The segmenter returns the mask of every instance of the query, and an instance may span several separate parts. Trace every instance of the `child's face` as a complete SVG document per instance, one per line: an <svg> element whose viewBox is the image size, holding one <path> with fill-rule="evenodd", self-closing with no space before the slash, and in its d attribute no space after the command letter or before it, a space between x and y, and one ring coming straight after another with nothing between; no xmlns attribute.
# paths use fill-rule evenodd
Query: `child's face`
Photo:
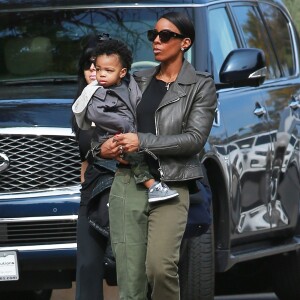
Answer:
<svg viewBox="0 0 300 300"><path fill-rule="evenodd" d="M121 81L122 78L126 75L127 71L127 69L122 67L122 65L118 55L113 54L111 55L103 55L97 56L95 63L96 69L96 79L100 85L106 88L114 85L118 85Z"/></svg>

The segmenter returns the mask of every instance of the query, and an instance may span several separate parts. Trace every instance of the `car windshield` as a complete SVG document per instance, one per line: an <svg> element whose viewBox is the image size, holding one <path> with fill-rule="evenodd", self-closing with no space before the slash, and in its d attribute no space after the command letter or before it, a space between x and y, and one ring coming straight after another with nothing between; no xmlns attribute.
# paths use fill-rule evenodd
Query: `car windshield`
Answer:
<svg viewBox="0 0 300 300"><path fill-rule="evenodd" d="M146 32L153 27L159 16L169 11L169 8L142 8L84 9L35 10L0 12L0 82L6 82L52 80L75 80L77 73L77 64L82 48L87 37L91 33L109 33L111 37L123 40L127 43L133 52L134 60L132 71L142 68L146 68L157 64L154 60L151 45L147 38Z"/></svg>

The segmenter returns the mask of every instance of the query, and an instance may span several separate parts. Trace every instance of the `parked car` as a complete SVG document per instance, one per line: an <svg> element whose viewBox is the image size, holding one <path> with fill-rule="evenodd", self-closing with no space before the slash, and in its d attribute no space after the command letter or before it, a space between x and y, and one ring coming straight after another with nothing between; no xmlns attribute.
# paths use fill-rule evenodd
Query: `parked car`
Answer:
<svg viewBox="0 0 300 300"><path fill-rule="evenodd" d="M299 50L299 38L289 12L280 0L246 0L148 1L42 0L0 0L0 275L0 290L31 290L36 300L41 295L49 298L53 289L70 287L75 278L76 238L76 224L79 201L79 161L78 146L70 129L71 107L76 89L77 61L86 37L90 32L108 33L113 37L125 41L134 53L132 71L156 65L146 31L153 28L158 16L169 11L184 11L192 18L196 28L195 44L185 56L198 70L211 73L215 81L218 95L218 105L212 130L201 156L213 194L212 209L213 223L206 234L183 241L180 265L182 300L213 300L214 294L234 292L244 287L270 289L282 300L300 299L300 240L299 203L300 199L299 176L299 101L300 97ZM259 138L263 136L263 144L255 145Z"/></svg>

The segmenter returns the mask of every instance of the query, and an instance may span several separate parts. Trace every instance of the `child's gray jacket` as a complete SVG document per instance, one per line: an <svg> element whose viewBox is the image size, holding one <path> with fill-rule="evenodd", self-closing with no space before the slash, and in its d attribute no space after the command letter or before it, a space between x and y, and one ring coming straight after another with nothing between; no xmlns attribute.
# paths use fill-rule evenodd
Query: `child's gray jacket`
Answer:
<svg viewBox="0 0 300 300"><path fill-rule="evenodd" d="M137 105L141 99L141 93L135 81L131 75L128 75L129 83L124 79L121 85L108 88L104 88L99 85L97 81L94 81L85 88L82 93L74 103L72 109L76 119L79 128L85 130L91 127L93 122L95 123L98 130L96 130L104 135L107 134L114 134L124 132L132 132L136 130L136 109Z"/></svg>

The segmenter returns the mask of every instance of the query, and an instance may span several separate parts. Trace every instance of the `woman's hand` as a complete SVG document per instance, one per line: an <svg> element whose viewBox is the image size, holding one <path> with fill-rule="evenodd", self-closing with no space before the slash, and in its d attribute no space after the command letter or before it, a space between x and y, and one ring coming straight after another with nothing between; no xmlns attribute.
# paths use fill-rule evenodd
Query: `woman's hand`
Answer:
<svg viewBox="0 0 300 300"><path fill-rule="evenodd" d="M139 142L138 135L135 133L126 133L124 134L119 134L114 136L113 139L116 145L120 147L121 146L124 152L137 152L139 148Z"/></svg>
<svg viewBox="0 0 300 300"><path fill-rule="evenodd" d="M114 159L123 164L128 164L128 162L122 158L122 156L124 153L124 147L120 145L118 145L114 139L115 138L110 138L101 145L100 157L102 158L109 159Z"/></svg>

